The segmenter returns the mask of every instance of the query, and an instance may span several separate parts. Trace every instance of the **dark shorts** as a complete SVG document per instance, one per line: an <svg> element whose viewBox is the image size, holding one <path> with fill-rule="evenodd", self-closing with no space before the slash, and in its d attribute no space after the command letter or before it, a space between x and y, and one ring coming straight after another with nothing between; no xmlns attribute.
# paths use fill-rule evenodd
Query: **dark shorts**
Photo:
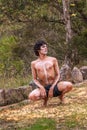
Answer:
<svg viewBox="0 0 87 130"><path fill-rule="evenodd" d="M54 87L53 93L53 97L56 97L61 95L62 93L62 92L58 90L57 85ZM31 86L32 86L32 90L36 89L37 88L39 87L32 81L28 84ZM53 85L49 85L45 86L45 88L47 96L48 98L48 94L50 87Z"/></svg>
<svg viewBox="0 0 87 130"><path fill-rule="evenodd" d="M57 85L56 85L53 90L53 97L56 97L61 95L62 93L62 91L59 91L57 87ZM49 85L45 86L45 88L47 96L48 98L48 93L51 86L52 85Z"/></svg>

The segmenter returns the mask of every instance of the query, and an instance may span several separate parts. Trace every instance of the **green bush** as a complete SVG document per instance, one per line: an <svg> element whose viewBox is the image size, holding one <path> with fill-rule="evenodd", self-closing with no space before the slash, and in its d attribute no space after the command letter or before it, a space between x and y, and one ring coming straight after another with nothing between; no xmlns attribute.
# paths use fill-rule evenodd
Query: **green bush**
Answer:
<svg viewBox="0 0 87 130"><path fill-rule="evenodd" d="M18 58L14 59L13 54L12 52L14 47L16 44L16 38L15 37L11 35L12 36L3 36L0 41L0 76L5 75L6 75L10 76L15 74L18 73L20 74L23 68L23 64L22 60L21 60Z"/></svg>

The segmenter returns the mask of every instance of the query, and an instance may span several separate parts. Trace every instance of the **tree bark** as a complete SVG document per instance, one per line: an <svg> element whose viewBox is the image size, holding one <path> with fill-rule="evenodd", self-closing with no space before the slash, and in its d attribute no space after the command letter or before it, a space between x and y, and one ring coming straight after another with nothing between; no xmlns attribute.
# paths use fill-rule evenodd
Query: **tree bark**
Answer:
<svg viewBox="0 0 87 130"><path fill-rule="evenodd" d="M63 7L63 11L65 23L66 37L66 43L68 48L67 53L65 57L64 64L66 64L70 66L71 66L71 61L69 49L70 39L71 41L72 35L71 24L69 10L69 0L62 0ZM72 55L72 54L71 53L71 55Z"/></svg>
<svg viewBox="0 0 87 130"><path fill-rule="evenodd" d="M72 35L71 24L70 20L69 9L69 0L62 0L63 6L63 10L65 23L66 37L66 43L69 44L70 39L71 41Z"/></svg>

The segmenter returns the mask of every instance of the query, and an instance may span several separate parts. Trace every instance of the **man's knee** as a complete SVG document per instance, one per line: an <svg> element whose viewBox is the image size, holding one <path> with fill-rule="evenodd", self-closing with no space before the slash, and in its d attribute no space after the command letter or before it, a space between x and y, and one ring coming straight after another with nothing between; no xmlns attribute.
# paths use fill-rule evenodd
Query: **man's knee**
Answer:
<svg viewBox="0 0 87 130"><path fill-rule="evenodd" d="M73 86L73 85L70 81L67 86L68 91L71 91Z"/></svg>
<svg viewBox="0 0 87 130"><path fill-rule="evenodd" d="M35 101L40 99L40 96L36 95L34 95L30 93L28 97L29 99Z"/></svg>
<svg viewBox="0 0 87 130"><path fill-rule="evenodd" d="M32 100L33 100L33 95L30 93L28 96L29 99Z"/></svg>

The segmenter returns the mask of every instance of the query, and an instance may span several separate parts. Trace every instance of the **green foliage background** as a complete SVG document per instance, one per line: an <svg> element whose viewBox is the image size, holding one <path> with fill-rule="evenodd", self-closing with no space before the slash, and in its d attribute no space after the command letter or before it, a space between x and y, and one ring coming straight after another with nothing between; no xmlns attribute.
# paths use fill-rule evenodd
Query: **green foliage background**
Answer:
<svg viewBox="0 0 87 130"><path fill-rule="evenodd" d="M80 0L71 0L70 3L70 8L71 24L73 33L73 37L69 44L70 45L66 45L65 38L65 25L63 17L62 1L60 0L53 0L55 1L47 0L0 0L0 76L3 77L3 76L10 77L20 75L24 76L29 74L30 70L30 62L36 58L33 51L33 46L35 42L39 39L43 39L44 40L48 43L49 49L49 55L55 56L59 60L59 64L60 66L63 62L66 54L72 55L74 52L74 56L76 54L78 56L74 57L72 61L74 65L78 64L83 61L87 61L87 1L85 0L84 1Z"/></svg>

